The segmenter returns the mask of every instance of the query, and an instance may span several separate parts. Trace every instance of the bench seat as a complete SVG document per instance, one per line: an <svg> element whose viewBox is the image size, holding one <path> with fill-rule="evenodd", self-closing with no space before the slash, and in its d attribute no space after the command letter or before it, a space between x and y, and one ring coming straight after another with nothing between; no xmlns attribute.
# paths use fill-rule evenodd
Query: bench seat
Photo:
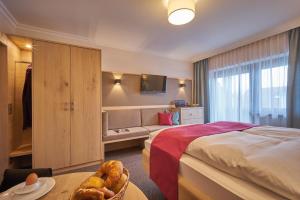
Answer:
<svg viewBox="0 0 300 200"><path fill-rule="evenodd" d="M107 134L103 136L103 141L108 141L124 139L128 138L132 138L142 136L147 136L149 135L149 131L145 128L141 127L130 127L132 128L119 129L111 130L107 130Z"/></svg>

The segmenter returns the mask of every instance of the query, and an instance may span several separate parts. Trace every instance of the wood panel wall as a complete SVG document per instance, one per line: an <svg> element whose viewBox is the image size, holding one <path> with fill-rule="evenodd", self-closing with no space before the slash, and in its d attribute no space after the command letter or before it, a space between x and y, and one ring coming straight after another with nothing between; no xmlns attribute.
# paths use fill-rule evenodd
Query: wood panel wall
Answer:
<svg viewBox="0 0 300 200"><path fill-rule="evenodd" d="M7 82L2 85L6 90L7 92L3 98L7 98L7 100L2 100L2 94L1 97L1 101L6 108L2 114L6 115L7 119L6 126L8 128L4 128L8 131L3 131L1 137L1 141L4 137L3 143L4 141L4 146L0 146L2 154L5 161L0 163L0 180L2 177L2 169L7 168L8 166L8 153L14 149L17 145L18 139L14 133L13 118L14 118L13 114L14 106L14 89L15 67L15 62L20 59L20 52L19 48L15 45L8 39L6 35L0 32L0 42L4 44L7 48L7 56L6 54L7 61L6 67L1 69L5 71L1 71L1 81ZM11 105L12 111L11 113L8 113L8 105ZM3 56L3 51L2 54Z"/></svg>
<svg viewBox="0 0 300 200"><path fill-rule="evenodd" d="M15 107L14 101L15 93L15 73L16 61L20 61L20 52L19 48L8 39L7 38L8 54L8 92L9 90L8 97L8 103L12 105L12 111L14 111ZM18 147L20 143L19 135L14 132L14 112L13 112L9 114L9 130L10 142L10 146L9 150L11 151Z"/></svg>
<svg viewBox="0 0 300 200"><path fill-rule="evenodd" d="M8 134L7 136L8 130L8 112L7 108L8 96L7 86L8 88L7 65L7 47L1 43L0 44L0 95L1 99L0 104L0 181L2 180L3 174L4 171L6 167L8 167Z"/></svg>
<svg viewBox="0 0 300 200"><path fill-rule="evenodd" d="M140 87L141 75L127 74L120 75L109 72L102 72L102 90L103 106L132 106L155 105L166 105L170 104L174 100L181 99L185 100L190 103L192 98L192 80L185 80L186 88L179 88L180 79L172 78L167 78L167 92L159 94L141 94ZM114 83L115 77L121 77L121 85L115 85Z"/></svg>

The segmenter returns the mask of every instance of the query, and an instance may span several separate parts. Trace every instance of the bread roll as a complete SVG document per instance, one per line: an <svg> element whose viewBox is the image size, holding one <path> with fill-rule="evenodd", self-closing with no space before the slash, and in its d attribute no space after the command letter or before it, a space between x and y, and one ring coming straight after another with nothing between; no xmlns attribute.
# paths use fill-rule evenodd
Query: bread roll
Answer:
<svg viewBox="0 0 300 200"><path fill-rule="evenodd" d="M99 176L107 175L107 177L105 181L105 186L110 189L116 185L123 173L123 166L122 162L114 160L110 161L108 161L102 164L100 168L97 172L96 174Z"/></svg>
<svg viewBox="0 0 300 200"><path fill-rule="evenodd" d="M98 189L98 190L104 193L105 198L110 198L114 196L116 194L114 192L110 190L105 187L101 188Z"/></svg>
<svg viewBox="0 0 300 200"><path fill-rule="evenodd" d="M75 199L78 200L102 200L106 199L104 197L104 193L94 188L88 189L84 189L80 188L76 191L75 195Z"/></svg>
<svg viewBox="0 0 300 200"><path fill-rule="evenodd" d="M80 188L84 189L95 188L100 188L104 187L104 180L100 178L95 176L92 176L90 177L80 185Z"/></svg>

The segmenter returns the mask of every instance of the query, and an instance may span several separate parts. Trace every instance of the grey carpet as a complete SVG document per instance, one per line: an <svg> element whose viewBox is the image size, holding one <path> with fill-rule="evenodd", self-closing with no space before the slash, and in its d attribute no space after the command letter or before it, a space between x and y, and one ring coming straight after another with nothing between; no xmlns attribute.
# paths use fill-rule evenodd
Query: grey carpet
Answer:
<svg viewBox="0 0 300 200"><path fill-rule="evenodd" d="M138 148L133 148L129 149L117 151L106 153L105 158L107 160L118 160L122 161L125 167L129 170L130 174L130 181L132 182L138 187L142 190L149 200L164 200L164 198L162 194L156 185L149 179L147 174L144 171L142 164L142 149ZM87 167L72 171L73 172L81 172L85 171L87 172L92 171L90 172L94 172L100 167L97 165L95 166Z"/></svg>

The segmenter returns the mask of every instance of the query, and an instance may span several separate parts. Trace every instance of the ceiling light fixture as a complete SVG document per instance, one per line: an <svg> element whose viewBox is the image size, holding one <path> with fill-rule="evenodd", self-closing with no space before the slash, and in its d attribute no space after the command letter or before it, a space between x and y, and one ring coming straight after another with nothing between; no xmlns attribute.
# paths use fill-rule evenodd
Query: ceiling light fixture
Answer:
<svg viewBox="0 0 300 200"><path fill-rule="evenodd" d="M194 19L195 15L195 8L196 0L168 0L168 22L174 25L182 25L188 23Z"/></svg>

